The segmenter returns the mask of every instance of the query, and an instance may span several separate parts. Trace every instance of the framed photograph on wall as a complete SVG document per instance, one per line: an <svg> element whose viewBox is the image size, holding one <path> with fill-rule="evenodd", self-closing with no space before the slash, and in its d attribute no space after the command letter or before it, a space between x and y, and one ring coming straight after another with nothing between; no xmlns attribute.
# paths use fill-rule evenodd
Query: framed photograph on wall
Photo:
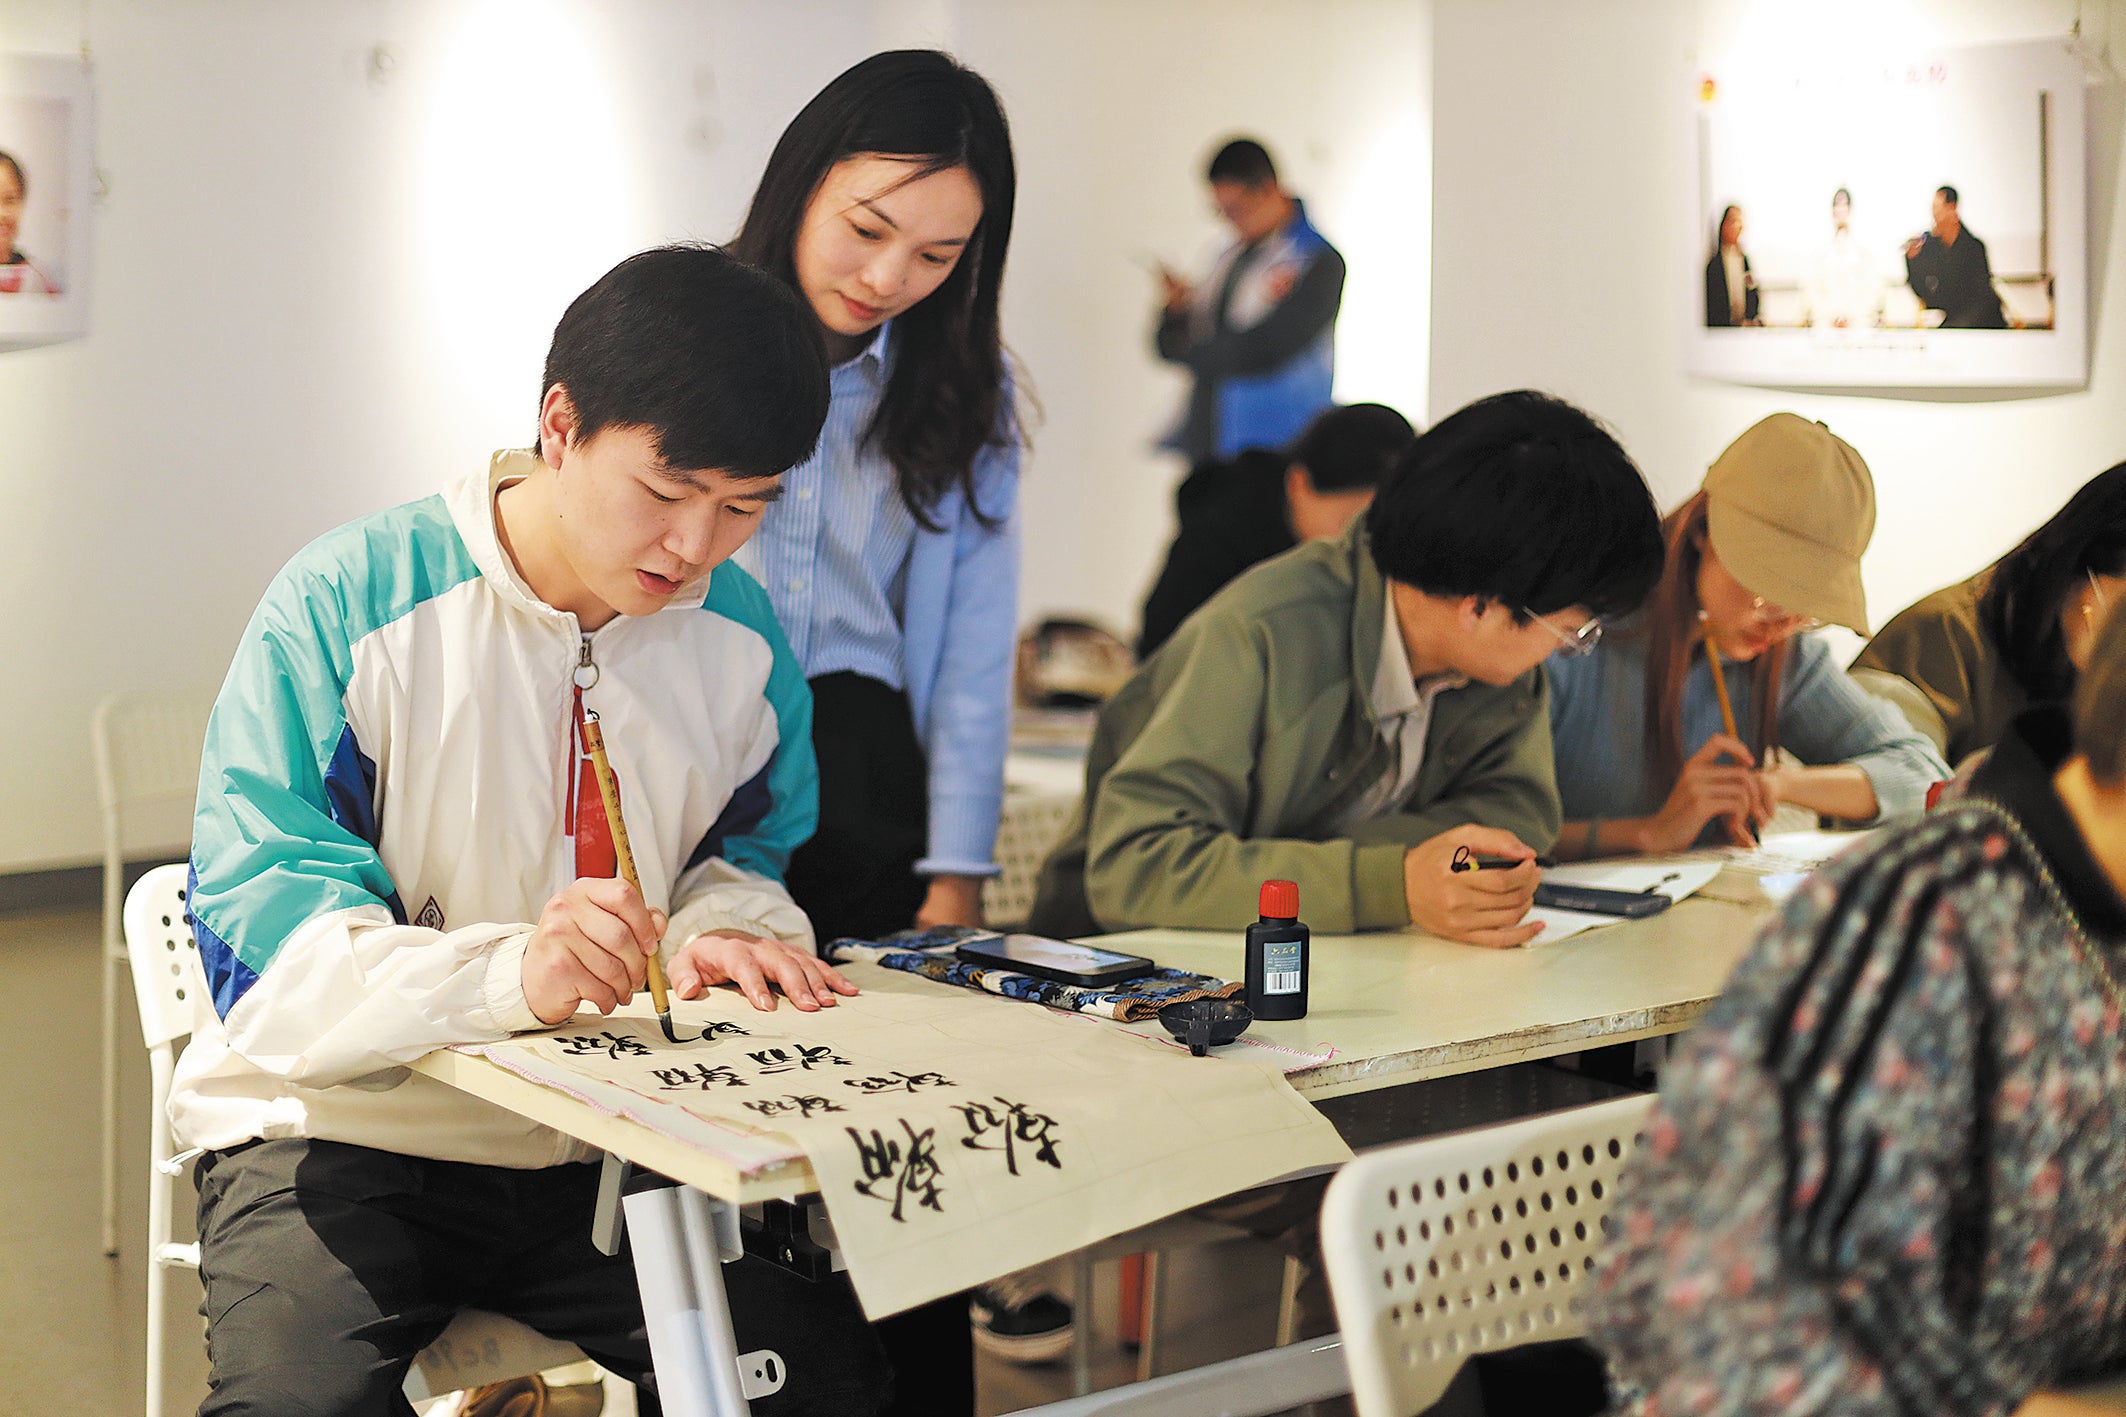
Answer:
<svg viewBox="0 0 2126 1417"><path fill-rule="evenodd" d="M0 349L20 348L73 338L88 332L90 215L94 181L90 94L86 65L81 59L54 55L0 54Z"/></svg>
<svg viewBox="0 0 2126 1417"><path fill-rule="evenodd" d="M1833 58L1752 65L1745 56L1697 80L1693 231L1686 369L1734 383L1803 388L2073 388L2087 384L2089 301L2086 268L2084 78L2080 56L2063 39L1945 50L1894 64Z"/></svg>

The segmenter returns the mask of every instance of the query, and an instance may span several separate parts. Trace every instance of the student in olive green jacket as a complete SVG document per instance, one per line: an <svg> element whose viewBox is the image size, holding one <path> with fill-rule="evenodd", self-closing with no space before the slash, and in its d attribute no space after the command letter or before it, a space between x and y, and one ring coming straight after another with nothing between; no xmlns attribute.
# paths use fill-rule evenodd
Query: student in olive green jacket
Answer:
<svg viewBox="0 0 2126 1417"><path fill-rule="evenodd" d="M1043 869L1030 927L1059 938L1148 925L1238 929L1256 918L1257 889L1265 878L1297 881L1305 920L1323 933L1416 925L1440 936L1497 947L1525 943L1541 927L1522 924L1539 873L1531 858L1550 846L1560 827L1542 660L1562 645L1582 653L1599 639L1601 620L1636 608L1663 565L1657 513L1642 476L1614 438L1578 408L1528 390L1479 400L1425 433L1389 476L1367 516L1339 541L1307 544L1247 572L1196 613L1102 710L1088 760L1086 797ZM1450 871L1459 846L1523 861L1509 870Z"/></svg>

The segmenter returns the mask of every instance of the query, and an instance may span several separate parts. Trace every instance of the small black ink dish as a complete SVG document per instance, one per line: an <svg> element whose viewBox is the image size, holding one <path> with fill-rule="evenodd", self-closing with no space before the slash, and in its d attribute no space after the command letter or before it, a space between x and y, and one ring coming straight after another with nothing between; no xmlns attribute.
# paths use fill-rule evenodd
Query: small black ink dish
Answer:
<svg viewBox="0 0 2126 1417"><path fill-rule="evenodd" d="M1254 1019L1246 1004L1236 999L1200 998L1167 1004L1158 1011L1159 1020L1176 1039L1186 1043L1194 1056L1205 1056L1210 1048L1237 1040Z"/></svg>

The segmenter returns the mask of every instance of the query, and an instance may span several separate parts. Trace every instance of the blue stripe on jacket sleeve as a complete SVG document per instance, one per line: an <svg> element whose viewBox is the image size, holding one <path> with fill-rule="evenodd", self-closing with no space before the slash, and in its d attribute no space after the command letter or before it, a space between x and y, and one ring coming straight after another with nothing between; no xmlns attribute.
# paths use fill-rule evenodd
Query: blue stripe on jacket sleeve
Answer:
<svg viewBox="0 0 2126 1417"><path fill-rule="evenodd" d="M188 912L195 940L217 1014L224 1018L256 981L257 975L236 956L234 951L193 912ZM196 865L188 873L187 901L194 899L199 891Z"/></svg>
<svg viewBox="0 0 2126 1417"><path fill-rule="evenodd" d="M381 825L376 806L376 767L373 759L362 750L351 726L346 726L324 775L327 800L334 822L375 848L381 845ZM405 924L409 920L394 885L384 898L398 924Z"/></svg>
<svg viewBox="0 0 2126 1417"><path fill-rule="evenodd" d="M380 830L374 801L376 770L374 762L358 745L352 727L343 728L326 771L324 785L332 817L339 824L373 846L380 842Z"/></svg>
<svg viewBox="0 0 2126 1417"><path fill-rule="evenodd" d="M726 561L714 571L703 607L755 632L767 642L773 659L764 692L776 721L777 743L767 764L754 781L765 779L766 806L751 823L737 823L724 835L719 856L739 868L781 882L792 852L815 833L818 813L818 774L812 739L812 694L765 593L754 578L734 562ZM734 805L755 785L751 781L733 796ZM729 805L720 818L731 814Z"/></svg>
<svg viewBox="0 0 2126 1417"><path fill-rule="evenodd" d="M690 869L712 856L729 860L729 841L735 837L743 838L756 831L772 809L773 797L770 785L771 765L763 769L734 792L723 811L688 859L686 868Z"/></svg>

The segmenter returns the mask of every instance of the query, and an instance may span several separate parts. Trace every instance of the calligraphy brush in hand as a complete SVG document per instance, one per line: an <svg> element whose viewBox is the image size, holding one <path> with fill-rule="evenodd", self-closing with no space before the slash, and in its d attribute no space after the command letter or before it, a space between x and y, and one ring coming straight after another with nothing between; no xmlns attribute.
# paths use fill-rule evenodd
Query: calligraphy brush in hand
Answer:
<svg viewBox="0 0 2126 1417"><path fill-rule="evenodd" d="M583 723L583 736L586 750L591 758L622 878L641 896L642 889L624 825L616 781L610 768L597 713L585 712ZM669 990L658 949L653 949L646 957L647 980L665 1038L675 1043L686 1041L676 1031L672 1020Z"/></svg>

